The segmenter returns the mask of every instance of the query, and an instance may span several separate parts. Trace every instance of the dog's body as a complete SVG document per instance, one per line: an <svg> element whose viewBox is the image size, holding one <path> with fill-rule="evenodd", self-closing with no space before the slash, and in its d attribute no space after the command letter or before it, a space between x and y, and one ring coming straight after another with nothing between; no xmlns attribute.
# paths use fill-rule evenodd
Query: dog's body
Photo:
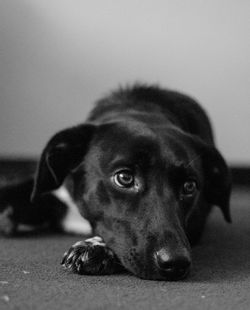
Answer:
<svg viewBox="0 0 250 310"><path fill-rule="evenodd" d="M54 190L61 186L67 176L67 187L81 214L90 222L94 234L102 237L105 243L100 245L108 250L108 256L112 252L119 263L139 277L150 279L181 279L188 273L191 263L191 255L190 244L194 244L199 239L212 205L217 205L221 208L226 220L230 222L229 201L231 184L229 171L224 160L214 146L212 130L207 115L193 99L179 93L156 88L138 85L130 88L122 89L99 101L84 124L60 132L51 139L43 151L37 173L33 194L33 204L37 204L44 193ZM79 272L80 268L74 268L77 259L87 244L78 244L65 255L64 265Z"/></svg>

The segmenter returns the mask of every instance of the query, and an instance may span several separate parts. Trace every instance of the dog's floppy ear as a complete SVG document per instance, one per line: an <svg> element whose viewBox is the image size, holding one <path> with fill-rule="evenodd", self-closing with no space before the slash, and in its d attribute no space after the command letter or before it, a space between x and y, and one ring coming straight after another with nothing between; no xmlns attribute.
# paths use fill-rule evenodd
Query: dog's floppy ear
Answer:
<svg viewBox="0 0 250 310"><path fill-rule="evenodd" d="M87 151L90 142L96 127L90 123L81 125L63 130L53 136L47 144L42 153L36 175L34 187L31 199L34 200L37 196L60 187L67 175L82 162L84 156Z"/></svg>
<svg viewBox="0 0 250 310"><path fill-rule="evenodd" d="M229 208L231 188L231 174L229 169L224 159L218 150L213 146L199 142L199 150L202 157L202 163L204 172L205 184L205 188L204 188L206 200L210 203L219 206L221 209L224 217L227 222L231 222L230 208Z"/></svg>

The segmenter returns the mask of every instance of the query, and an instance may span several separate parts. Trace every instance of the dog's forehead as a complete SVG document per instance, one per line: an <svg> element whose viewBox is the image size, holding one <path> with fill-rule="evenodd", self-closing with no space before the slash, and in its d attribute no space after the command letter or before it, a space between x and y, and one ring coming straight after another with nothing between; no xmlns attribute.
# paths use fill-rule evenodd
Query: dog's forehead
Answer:
<svg viewBox="0 0 250 310"><path fill-rule="evenodd" d="M161 129L155 130L144 124L135 122L127 122L125 123L114 124L107 126L104 130L100 130L97 136L97 147L102 155L100 158L106 164L115 161L123 160L125 162L129 162L132 164L138 161L142 161L146 164L153 165L159 163L164 163L170 165L190 165L193 158L198 156L185 139L172 133L170 134Z"/></svg>
<svg viewBox="0 0 250 310"><path fill-rule="evenodd" d="M150 151L152 156L159 153L159 142L155 133L146 126L133 122L127 122L125 123L113 124L109 126L105 126L105 129L101 128L97 134L95 144L99 149L99 151L103 154L103 158L110 161L118 157L131 157L134 155L146 153Z"/></svg>

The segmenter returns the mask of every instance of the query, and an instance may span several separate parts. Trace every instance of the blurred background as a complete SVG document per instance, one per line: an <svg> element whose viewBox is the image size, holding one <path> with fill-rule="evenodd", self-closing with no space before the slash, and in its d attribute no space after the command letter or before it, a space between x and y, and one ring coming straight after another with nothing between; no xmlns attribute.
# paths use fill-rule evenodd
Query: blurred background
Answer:
<svg viewBox="0 0 250 310"><path fill-rule="evenodd" d="M85 1L77 0L0 0L0 158L36 158L51 135L63 128L81 122L85 119L95 100L117 86L138 81L150 83L158 83L162 86L181 91L194 97L201 103L211 117L215 129L217 144L229 163L234 166L250 166L250 37L250 2L246 0L214 0L208 1L194 0L190 1L168 0L127 0Z"/></svg>

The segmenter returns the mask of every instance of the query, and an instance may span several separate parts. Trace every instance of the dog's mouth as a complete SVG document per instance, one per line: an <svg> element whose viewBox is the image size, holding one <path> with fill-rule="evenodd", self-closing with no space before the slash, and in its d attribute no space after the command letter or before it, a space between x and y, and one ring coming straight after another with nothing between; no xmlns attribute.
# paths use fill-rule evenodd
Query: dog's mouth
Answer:
<svg viewBox="0 0 250 310"><path fill-rule="evenodd" d="M160 269L159 274L162 279L162 280L171 281L177 281L185 279L189 274L191 268L189 267L187 268L177 268L173 270L174 269L166 270L161 270Z"/></svg>
<svg viewBox="0 0 250 310"><path fill-rule="evenodd" d="M174 269L168 270L161 270L155 269L154 271L148 270L143 266L136 267L134 266L126 266L125 269L141 279L149 280L166 281L178 281L183 280L189 275L191 268L180 269L172 270Z"/></svg>
<svg viewBox="0 0 250 310"><path fill-rule="evenodd" d="M121 258L120 260L125 269L140 278L148 280L173 281L177 281L185 279L189 275L191 268L191 260L182 259L180 258L176 261L169 262L165 264L161 265L157 262L156 253L149 258L142 258L134 253L132 256L128 255Z"/></svg>

